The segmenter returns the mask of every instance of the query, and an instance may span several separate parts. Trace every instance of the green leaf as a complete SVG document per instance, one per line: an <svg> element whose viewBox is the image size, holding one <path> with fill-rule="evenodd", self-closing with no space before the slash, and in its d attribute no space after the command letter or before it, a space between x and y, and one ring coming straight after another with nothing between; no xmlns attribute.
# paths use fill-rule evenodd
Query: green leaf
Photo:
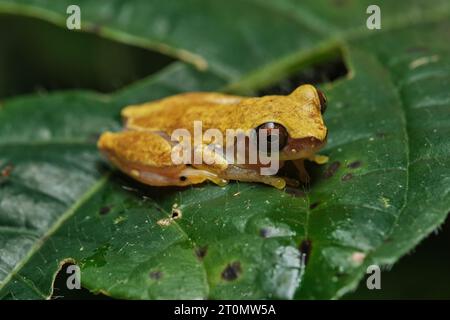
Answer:
<svg viewBox="0 0 450 320"><path fill-rule="evenodd" d="M347 4L351 8L331 10L314 1L295 8L289 0L265 6L262 2L214 2L202 11L184 0L181 8L165 5L154 11L140 2L111 1L109 6L79 1L87 21L102 24L103 35L161 50L200 66L206 60L210 73L199 72L186 65L177 63L154 76L112 95L77 91L12 99L0 106L0 166L3 170L0 185L0 297L12 299L25 298L49 298L54 277L64 262L75 262L81 267L83 287L119 298L336 298L355 288L370 264L393 264L443 222L450 208L450 108L448 85L450 78L448 4L432 8L402 5L391 2L382 7L386 29L379 32L364 30L365 8L362 2ZM326 121L329 131L329 141L323 152L331 158L326 166L311 166L313 181L309 189L280 191L263 185L234 182L223 188L211 185L188 188L155 188L138 185L105 165L94 146L96 138L101 131L120 129L119 111L125 104L142 102L182 91L227 89L238 91L257 90L275 72L275 80L293 69L334 54L340 49L350 72L346 78L323 86L329 100ZM67 2L30 1L0 1L0 11L20 12L62 23ZM157 222L169 218L175 203L183 214L166 226ZM131 20L119 17L128 13L140 13ZM306 269L301 266L301 254L307 254ZM142 27L144 19L160 26ZM174 20L181 11L185 19ZM179 53L191 49L187 56Z"/></svg>
<svg viewBox="0 0 450 320"><path fill-rule="evenodd" d="M95 33L125 43L152 49L193 64L202 70L207 69L225 79L234 81L246 76L266 82L274 79L272 72L279 72L296 64L305 58L311 59L325 48L336 47L343 38L364 37L373 32L366 28L366 8L373 3L369 0L357 1L331 1L327 0L298 2L294 0L268 1L263 0L225 1L185 0L175 4L156 0L135 0L131 2L124 0L97 1L83 0L0 0L0 12L19 14L41 18L65 27L67 17L66 10L69 5L76 4L80 6L82 17L82 30ZM414 0L407 3L388 1L382 2L383 24L384 29L408 25L417 21L434 20L448 16L450 6L446 0L435 0L431 6L427 0ZM251 73L257 68L263 71L256 76ZM269 68L269 75L263 67Z"/></svg>

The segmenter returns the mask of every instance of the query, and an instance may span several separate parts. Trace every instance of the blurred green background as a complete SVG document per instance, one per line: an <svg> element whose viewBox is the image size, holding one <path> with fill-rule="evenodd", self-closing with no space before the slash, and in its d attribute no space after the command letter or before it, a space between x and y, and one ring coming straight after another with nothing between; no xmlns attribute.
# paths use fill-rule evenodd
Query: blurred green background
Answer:
<svg viewBox="0 0 450 320"><path fill-rule="evenodd" d="M161 69L173 62L172 58L145 49L124 45L99 37L94 33L90 34L70 31L35 19L2 14L0 18L0 100L19 95L54 90L82 88L103 92L111 92L132 83ZM379 299L402 298L450 298L450 252L448 248L450 241L450 225L448 221L440 230L421 243L414 251L402 259L390 270L384 270L382 274L382 290L368 290L363 281L357 291L346 296L346 298L357 299L374 298ZM55 292L56 296L79 297L80 292L65 291L61 285ZM310 69L306 80L314 82L322 76L313 73L323 73L322 69ZM63 283L64 274L62 272L56 285ZM276 92L276 86L260 92ZM328 68L335 68L332 64ZM85 292L81 295L90 294Z"/></svg>

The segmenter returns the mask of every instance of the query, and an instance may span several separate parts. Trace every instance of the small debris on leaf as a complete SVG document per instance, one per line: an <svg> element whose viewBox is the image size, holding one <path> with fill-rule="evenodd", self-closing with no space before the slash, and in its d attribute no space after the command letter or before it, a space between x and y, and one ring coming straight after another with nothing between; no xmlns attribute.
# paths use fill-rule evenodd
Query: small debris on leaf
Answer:
<svg viewBox="0 0 450 320"><path fill-rule="evenodd" d="M357 160L358 161L354 161L348 164L347 167L351 169L355 169L360 167L362 163L361 161Z"/></svg>
<svg viewBox="0 0 450 320"><path fill-rule="evenodd" d="M348 173L343 176L341 178L342 181L348 181L352 179L353 177L354 176L350 173Z"/></svg>
<svg viewBox="0 0 450 320"><path fill-rule="evenodd" d="M366 254L362 252L354 252L351 257L351 260L357 264L359 265L360 264L363 262L366 256Z"/></svg>
<svg viewBox="0 0 450 320"><path fill-rule="evenodd" d="M110 206L104 206L99 209L99 214L101 215L105 215L110 212L110 211L112 207Z"/></svg>
<svg viewBox="0 0 450 320"><path fill-rule="evenodd" d="M315 208L319 205L319 202L315 202L311 204L310 205L309 207L311 210Z"/></svg>
<svg viewBox="0 0 450 320"><path fill-rule="evenodd" d="M336 161L332 163L331 163L324 172L323 176L326 178L331 178L336 172L339 168L340 166L340 162Z"/></svg>
<svg viewBox="0 0 450 320"><path fill-rule="evenodd" d="M163 274L163 272L159 270L155 270L157 271L153 271L149 273L149 277L154 280L158 280L162 278Z"/></svg>
<svg viewBox="0 0 450 320"><path fill-rule="evenodd" d="M11 173L14 168L14 166L10 165L8 165L4 167L1 172L1 176L7 178L5 177L9 177Z"/></svg>

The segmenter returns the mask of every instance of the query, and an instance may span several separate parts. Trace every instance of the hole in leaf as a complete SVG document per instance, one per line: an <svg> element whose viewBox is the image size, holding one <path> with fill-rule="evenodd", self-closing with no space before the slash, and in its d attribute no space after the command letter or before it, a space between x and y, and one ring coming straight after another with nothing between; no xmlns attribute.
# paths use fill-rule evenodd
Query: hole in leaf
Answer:
<svg viewBox="0 0 450 320"><path fill-rule="evenodd" d="M180 209L178 208L172 208L172 210L171 215L172 219L178 219L182 217L182 213Z"/></svg>
<svg viewBox="0 0 450 320"><path fill-rule="evenodd" d="M85 299L94 300L110 300L111 298L101 293L95 294L86 289L82 287L79 289L69 289L67 284L72 280L68 278L73 276L73 271L67 269L71 266L75 264L72 262L65 262L61 267L59 271L56 276L53 286L53 293L50 299L75 300Z"/></svg>

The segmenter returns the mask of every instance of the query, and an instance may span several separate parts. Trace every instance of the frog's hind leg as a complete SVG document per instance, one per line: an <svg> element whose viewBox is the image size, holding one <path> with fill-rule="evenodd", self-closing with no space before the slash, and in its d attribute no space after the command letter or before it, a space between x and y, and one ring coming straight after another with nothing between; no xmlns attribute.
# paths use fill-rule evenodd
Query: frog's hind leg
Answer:
<svg viewBox="0 0 450 320"><path fill-rule="evenodd" d="M219 185L225 185L228 181L219 177L217 174L208 170L204 167L195 168L188 164L175 164L172 160L172 144L165 137L155 133L139 131L125 131L116 133L109 132L103 133L98 142L98 147L119 170L130 176L134 179L148 185L157 186L183 186L200 183L209 180ZM222 167L226 167L226 163L221 163Z"/></svg>

